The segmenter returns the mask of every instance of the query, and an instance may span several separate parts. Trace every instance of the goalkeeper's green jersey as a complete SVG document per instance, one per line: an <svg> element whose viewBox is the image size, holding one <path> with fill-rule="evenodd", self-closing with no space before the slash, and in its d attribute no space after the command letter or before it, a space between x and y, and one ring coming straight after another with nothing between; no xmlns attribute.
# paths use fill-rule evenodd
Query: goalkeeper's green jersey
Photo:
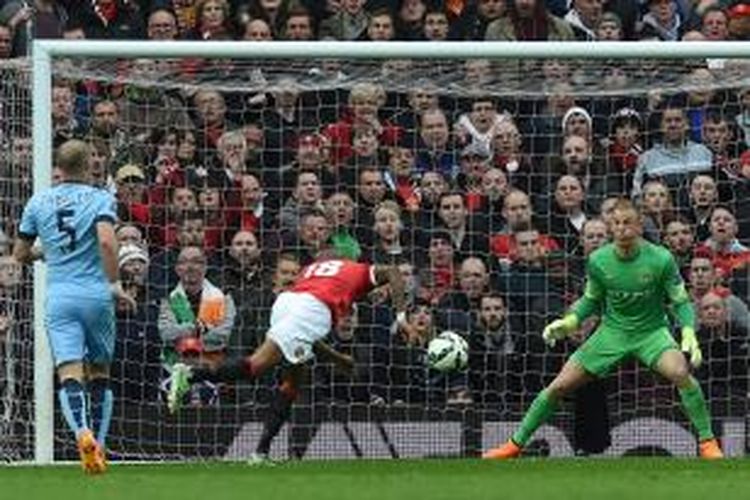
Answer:
<svg viewBox="0 0 750 500"><path fill-rule="evenodd" d="M668 313L670 305L681 326L694 326L695 320L694 310L675 261L669 250L641 239L634 254L625 259L619 256L613 243L608 244L594 251L587 260L587 280L584 294L573 306L571 310L581 322L594 312L603 311L601 326L628 334L649 333L669 325Z"/></svg>

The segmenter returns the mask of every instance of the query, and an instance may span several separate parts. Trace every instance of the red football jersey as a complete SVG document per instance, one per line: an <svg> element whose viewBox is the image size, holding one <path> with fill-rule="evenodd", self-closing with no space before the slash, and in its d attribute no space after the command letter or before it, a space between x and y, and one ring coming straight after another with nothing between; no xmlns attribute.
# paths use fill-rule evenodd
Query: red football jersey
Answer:
<svg viewBox="0 0 750 500"><path fill-rule="evenodd" d="M334 325L342 318L349 314L352 304L371 290L375 285L374 266L352 261L334 259L316 262L305 267L290 291L310 293L330 308Z"/></svg>

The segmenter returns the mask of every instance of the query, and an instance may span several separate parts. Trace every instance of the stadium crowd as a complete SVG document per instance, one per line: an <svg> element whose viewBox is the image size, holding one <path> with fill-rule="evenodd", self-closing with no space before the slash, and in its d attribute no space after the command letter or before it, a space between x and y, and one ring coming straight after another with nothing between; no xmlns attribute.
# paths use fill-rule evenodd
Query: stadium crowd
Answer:
<svg viewBox="0 0 750 500"><path fill-rule="evenodd" d="M554 59L524 64L471 59L429 68L412 61L386 61L374 76L341 62L294 62L285 73L230 61L183 61L167 70L196 85L190 90L160 84L160 62L140 59L119 68L125 80L55 78L51 111L55 146L70 138L83 138L91 145L91 182L117 194L120 269L125 285L138 301L137 311L119 310L114 386L121 401L158 401L165 367L177 360L209 364L256 348L265 334L273 299L324 246L350 259L399 265L409 286L412 322L419 334L406 339L395 329L386 291L372 295L332 334L334 345L358 360L353 378L320 363L314 368L314 397L379 404L518 405L537 392L596 324L587 323L569 343L549 350L539 335L546 322L560 315L582 291L585 257L608 240L607 218L616 197L634 197L643 211L646 237L672 250L694 297L706 363L698 372L713 406L747 394L750 282L750 72L726 85L722 71L701 60L670 64L678 85L660 92L666 68L638 60L599 64ZM31 38L179 40L651 40L672 41L749 40L750 2L718 0L369 0L58 0L0 0L0 60L26 56ZM13 306L30 297L9 250L31 183L31 132L20 117L28 116L28 98L16 89L22 82L0 81L1 192L0 263L0 337L26 316ZM471 348L468 372L445 377L427 370L424 347L436 332L449 329L467 337ZM251 400L271 379L252 387L227 388L203 383L191 395L196 405ZM607 390L604 383L581 395L582 405L598 404ZM221 80L245 82L254 90L217 91ZM481 92L505 84L510 93ZM534 93L521 93L526 80Z"/></svg>

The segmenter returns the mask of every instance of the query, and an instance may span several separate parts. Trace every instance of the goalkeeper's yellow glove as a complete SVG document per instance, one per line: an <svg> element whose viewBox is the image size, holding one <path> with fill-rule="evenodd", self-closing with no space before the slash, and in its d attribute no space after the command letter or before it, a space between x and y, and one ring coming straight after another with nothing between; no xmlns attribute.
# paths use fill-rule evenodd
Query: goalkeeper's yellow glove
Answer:
<svg viewBox="0 0 750 500"><path fill-rule="evenodd" d="M566 337L578 328L579 322L575 314L568 314L560 319L555 320L545 327L543 334L543 338L546 344L550 347L554 347L557 341Z"/></svg>
<svg viewBox="0 0 750 500"><path fill-rule="evenodd" d="M698 368L702 362L702 353L694 329L689 326L684 326L681 331L681 350L689 355L691 364L694 368Z"/></svg>

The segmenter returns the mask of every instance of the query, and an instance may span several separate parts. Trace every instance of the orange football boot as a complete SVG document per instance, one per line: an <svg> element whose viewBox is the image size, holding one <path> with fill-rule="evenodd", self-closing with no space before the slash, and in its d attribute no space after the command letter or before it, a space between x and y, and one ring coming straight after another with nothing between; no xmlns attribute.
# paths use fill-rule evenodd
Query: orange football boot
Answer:
<svg viewBox="0 0 750 500"><path fill-rule="evenodd" d="M722 459L724 456L722 451L716 439L709 439L701 442L699 448L699 454L701 458L708 460L713 460Z"/></svg>
<svg viewBox="0 0 750 500"><path fill-rule="evenodd" d="M98 443L91 430L85 430L79 436L77 441L82 470L88 474L98 474L103 473L106 469L106 461Z"/></svg>
<svg viewBox="0 0 750 500"><path fill-rule="evenodd" d="M486 452L481 457L485 459L504 460L518 458L521 454L522 448L511 440L499 447L491 449Z"/></svg>

